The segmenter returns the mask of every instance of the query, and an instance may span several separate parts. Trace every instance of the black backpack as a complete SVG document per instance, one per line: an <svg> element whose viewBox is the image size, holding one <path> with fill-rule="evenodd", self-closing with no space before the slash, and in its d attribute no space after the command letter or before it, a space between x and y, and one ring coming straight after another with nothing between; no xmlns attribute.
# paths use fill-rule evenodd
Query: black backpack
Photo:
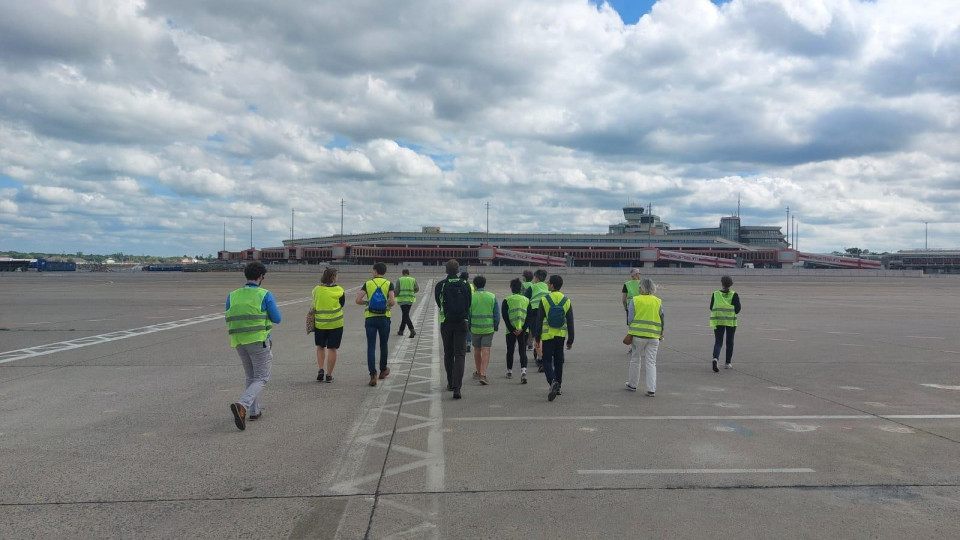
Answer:
<svg viewBox="0 0 960 540"><path fill-rule="evenodd" d="M467 295L470 294L469 286L464 282L457 279L448 279L444 284L441 290L441 303L445 321L453 322L457 323L466 321L468 317L468 302Z"/></svg>

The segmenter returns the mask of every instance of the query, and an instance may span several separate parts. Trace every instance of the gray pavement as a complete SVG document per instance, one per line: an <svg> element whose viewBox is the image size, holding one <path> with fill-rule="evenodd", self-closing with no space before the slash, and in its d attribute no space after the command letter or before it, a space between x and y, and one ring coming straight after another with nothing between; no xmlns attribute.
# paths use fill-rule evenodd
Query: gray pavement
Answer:
<svg viewBox="0 0 960 540"><path fill-rule="evenodd" d="M577 339L567 358L563 395L548 403L546 380L532 368L529 385L505 377L503 328L494 342L488 387L469 380L473 360L468 357L464 400L454 401L444 389L439 334L429 284L442 276L421 268L414 271L424 292L415 306L417 338L391 336L391 376L375 389L367 386L362 310L348 291L346 329L333 384L317 383L313 339L302 331L309 295L319 273L269 273L263 285L275 293L285 319L274 331L274 374L263 395L264 417L239 432L227 407L242 391L243 370L228 341L221 315L226 294L244 281L240 274L131 273L127 274L0 274L0 495L1 538L238 538L713 538L956 538L960 529L960 340L956 302L960 279L892 277L835 280L828 277L734 278L744 304L733 369L711 372L707 304L718 279L700 275L655 275L666 312L666 333L658 358L657 397L623 391L627 362L620 294L623 276L570 275L564 287L576 313ZM503 299L509 276L491 274L487 287ZM351 292L362 282L362 275L344 273L340 283Z"/></svg>

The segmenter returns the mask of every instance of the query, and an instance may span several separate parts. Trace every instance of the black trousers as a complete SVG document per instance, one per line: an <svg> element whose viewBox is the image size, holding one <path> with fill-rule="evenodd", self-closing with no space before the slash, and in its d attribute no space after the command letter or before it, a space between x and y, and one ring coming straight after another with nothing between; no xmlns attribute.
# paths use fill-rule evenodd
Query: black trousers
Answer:
<svg viewBox="0 0 960 540"><path fill-rule="evenodd" d="M465 361L465 351L467 328L467 322L453 322L445 321L441 323L440 332L443 345L444 365L448 387L459 390L462 385Z"/></svg>
<svg viewBox="0 0 960 540"><path fill-rule="evenodd" d="M719 354L724 340L724 334L726 334L726 340L725 363L731 363L734 347L734 339L736 327L728 326L719 326L714 329L715 340L712 358L719 358Z"/></svg>
<svg viewBox="0 0 960 540"><path fill-rule="evenodd" d="M563 369L565 360L564 353L565 337L554 337L554 338L542 341L543 362L544 372L549 384L555 381L562 385L563 379Z"/></svg>
<svg viewBox="0 0 960 540"><path fill-rule="evenodd" d="M415 332L414 327L411 317L410 319L410 311L413 304L401 304L400 306L402 314L402 320L398 332L399 335L402 335L406 327L409 326L411 332Z"/></svg>
<svg viewBox="0 0 960 540"><path fill-rule="evenodd" d="M521 368L526 369L528 362L526 351L526 334L515 335L511 332L506 332L506 347L507 345L506 361L507 369L512 371L514 362L514 351L515 345L518 350Z"/></svg>

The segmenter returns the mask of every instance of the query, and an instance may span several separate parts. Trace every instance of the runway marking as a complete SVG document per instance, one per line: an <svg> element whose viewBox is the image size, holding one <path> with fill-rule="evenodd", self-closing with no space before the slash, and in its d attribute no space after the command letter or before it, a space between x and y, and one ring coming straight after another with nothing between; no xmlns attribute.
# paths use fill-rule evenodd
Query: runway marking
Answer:
<svg viewBox="0 0 960 540"><path fill-rule="evenodd" d="M807 468L769 468L767 469L621 469L599 470L578 470L577 473L583 475L641 475L650 474L654 475L669 474L782 474L805 473L815 473L815 470Z"/></svg>
<svg viewBox="0 0 960 540"><path fill-rule="evenodd" d="M789 387L777 386L771 386L767 388L780 391L792 391L793 389Z"/></svg>
<svg viewBox="0 0 960 540"><path fill-rule="evenodd" d="M935 384L931 384L921 383L921 385L927 387L940 389L955 390L960 390L960 386L954 386Z"/></svg>
<svg viewBox="0 0 960 540"><path fill-rule="evenodd" d="M106 319L92 319L86 320L83 322L99 322L117 320L113 318L108 318Z"/></svg>
<svg viewBox="0 0 960 540"><path fill-rule="evenodd" d="M772 338L759 338L764 340L779 341L790 342L794 342L797 340L792 339Z"/></svg>
<svg viewBox="0 0 960 540"><path fill-rule="evenodd" d="M960 414L875 415L865 414L850 414L848 415L716 415L632 416L523 416L509 417L505 416L497 417L453 417L448 420L455 422L482 422L537 421L649 421L692 420L773 420L777 421L794 420L847 420L880 419L900 420L905 419L960 419Z"/></svg>
<svg viewBox="0 0 960 540"><path fill-rule="evenodd" d="M912 434L916 432L914 429L904 426L879 426L879 430L880 429L887 432L895 433L908 434Z"/></svg>
<svg viewBox="0 0 960 540"><path fill-rule="evenodd" d="M58 342L5 352L0 352L0 364L81 348L94 345L141 336L149 334L223 319L224 312L216 313L126 330L123 330L66 341ZM278 306L282 306L305 302L311 300L308 298L278 303Z"/></svg>
<svg viewBox="0 0 960 540"><path fill-rule="evenodd" d="M843 335L860 335L859 333L851 332L830 331L829 330L828 334Z"/></svg>
<svg viewBox="0 0 960 540"><path fill-rule="evenodd" d="M44 321L40 322L26 323L22 323L23 326L39 325L46 324L50 324L50 322Z"/></svg>
<svg viewBox="0 0 960 540"><path fill-rule="evenodd" d="M854 386L841 386L838 388L846 390L853 390L858 391L863 390L863 388Z"/></svg>
<svg viewBox="0 0 960 540"><path fill-rule="evenodd" d="M842 346L861 347L866 347L866 345L862 344L856 344L844 343L838 344Z"/></svg>
<svg viewBox="0 0 960 540"><path fill-rule="evenodd" d="M922 339L930 339L941 340L945 339L944 337L928 336L906 336L907 338Z"/></svg>

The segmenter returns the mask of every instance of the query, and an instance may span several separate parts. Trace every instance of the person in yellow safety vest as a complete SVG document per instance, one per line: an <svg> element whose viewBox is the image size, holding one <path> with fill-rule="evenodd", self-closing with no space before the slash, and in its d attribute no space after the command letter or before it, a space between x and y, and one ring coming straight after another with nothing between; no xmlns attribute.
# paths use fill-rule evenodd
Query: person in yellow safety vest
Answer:
<svg viewBox="0 0 960 540"><path fill-rule="evenodd" d="M549 291L548 286L545 282L547 278L547 273L544 269L539 269L534 272L534 277L530 287L524 294L530 298L530 309L528 313L528 317L531 321L535 319L543 298ZM540 334L533 332L533 342L534 340L533 352L534 358L538 367L538 372L544 372L542 357Z"/></svg>
<svg viewBox="0 0 960 540"><path fill-rule="evenodd" d="M506 329L505 333L507 350L506 354L507 378L512 379L514 358L514 347L518 350L521 369L521 384L527 384L527 357L525 345L528 331L528 317L529 299L521 293L523 287L519 278L515 278L510 281L511 295L505 297L501 305L501 311Z"/></svg>
<svg viewBox="0 0 960 540"><path fill-rule="evenodd" d="M376 348L378 335L380 347L380 368L379 379L385 379L390 373L388 366L388 342L390 333L391 313L390 309L395 305L395 290L393 284L382 276L386 275L387 267L385 263L380 262L373 264L373 275L358 292L355 303L359 305L366 305L365 314L365 330L367 342L367 360L370 377L369 386L376 386L378 378L376 370ZM382 307L370 305L381 301L381 293L386 305Z"/></svg>
<svg viewBox="0 0 960 540"><path fill-rule="evenodd" d="M552 401L558 396L562 394L564 355L564 339L566 339L566 349L571 350L574 339L574 321L572 303L560 290L563 284L563 278L558 275L551 275L548 282L548 294L541 297L541 302L537 311L533 329L534 335L539 336L544 373L550 386L547 400Z"/></svg>
<svg viewBox="0 0 960 540"><path fill-rule="evenodd" d="M231 292L227 297L225 318L231 344L236 350L241 360L245 374L245 391L238 400L230 405L236 427L241 430L245 430L247 419L256 420L263 416L259 397L270 377L272 356L272 345L270 332L273 324L279 324L282 317L272 293L260 286L266 273L266 268L260 261L253 261L246 264L244 271L247 282L244 286Z"/></svg>
<svg viewBox="0 0 960 540"><path fill-rule="evenodd" d="M499 330L500 316L500 308L493 293L485 290L486 280L485 276L476 276L473 281L475 290L472 294L469 323L474 350L474 356L476 367L475 376L482 386L489 384L487 372L494 333Z"/></svg>
<svg viewBox="0 0 960 540"><path fill-rule="evenodd" d="M338 350L342 340L344 323L343 318L343 308L345 304L345 294L343 288L336 284L338 275L338 269L331 267L327 267L321 277L321 285L316 286L312 291L312 303L314 311L314 339L316 347L316 354L319 371L316 380L320 382L332 383L333 379L332 373L337 360Z"/></svg>
<svg viewBox="0 0 960 540"><path fill-rule="evenodd" d="M534 277L533 272L529 270L523 270L522 275L523 280L522 285L523 289L522 294L529 299L532 296L528 292L532 285L532 281ZM529 326L525 336L525 340L527 344L527 350L532 350L534 341L531 337L529 331ZM530 322L533 318L532 313L528 312L527 319Z"/></svg>
<svg viewBox="0 0 960 540"><path fill-rule="evenodd" d="M413 323L410 317L410 311L416 300L415 294L419 291L419 287L415 278L411 277L409 269L403 268L401 277L398 280L396 286L396 301L400 306L402 314L402 321L397 335L402 336L406 327L409 326L410 330L409 338L414 338L416 334Z"/></svg>
<svg viewBox="0 0 960 540"><path fill-rule="evenodd" d="M664 319L661 299L654 295L656 288L655 284L649 278L645 278L640 281L638 295L634 296L629 306L627 315L628 325L627 333L632 336L631 351L627 382L624 387L630 391L636 391L639 386L641 366L643 360L646 377L647 396L654 397L656 388L656 359L660 341L663 341Z"/></svg>
<svg viewBox="0 0 960 540"><path fill-rule="evenodd" d="M625 282L622 289L622 303L625 311L629 309L629 304L632 300L632 298L639 294L639 288L641 276L640 268L632 268L630 272L630 280Z"/></svg>
<svg viewBox="0 0 960 540"><path fill-rule="evenodd" d="M737 326L737 317L741 310L741 304L738 294L730 289L734 281L728 276L721 276L721 283L722 289L713 292L710 303L710 325L714 332L715 339L712 357L712 368L714 372L719 372L718 364L720 351L726 335L725 368L728 369L732 368L732 358L734 347L734 338Z"/></svg>

